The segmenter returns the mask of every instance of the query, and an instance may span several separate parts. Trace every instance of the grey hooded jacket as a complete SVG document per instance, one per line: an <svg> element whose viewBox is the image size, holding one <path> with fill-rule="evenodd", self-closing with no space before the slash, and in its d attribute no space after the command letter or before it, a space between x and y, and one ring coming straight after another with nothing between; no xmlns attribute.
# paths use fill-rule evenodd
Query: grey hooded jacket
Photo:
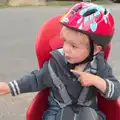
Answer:
<svg viewBox="0 0 120 120"><path fill-rule="evenodd" d="M61 54L62 55L62 59L66 62L65 60L65 56L63 54L62 48L61 50L56 50L51 52L52 56L49 61L45 62L42 69L33 71L29 74L22 77L18 80L11 81L8 85L9 85L11 92L12 95L15 96L20 94L23 93L33 92L40 91L46 88L50 88L51 91L54 96L55 99L60 102L64 102L63 101L60 94L59 93L57 88L53 83L53 82L48 66L49 62L50 62L53 69L57 76L61 78L61 80L64 84L69 95L75 104L83 88L75 75L69 74L66 72L65 74L64 68L65 70L65 66L63 66L61 62L57 56L56 57L56 52ZM97 54L95 58L96 63L97 67L96 72L95 74L99 76L105 80L107 84L107 88L105 93L103 95L103 93L99 91L101 95L105 97L106 99L110 99L115 100L119 98L120 94L120 83L114 76L112 72L112 69L104 59L104 55L101 51L101 53ZM94 103L93 101L94 104L91 103L91 107L92 105L93 109L96 103L96 94L98 91L98 89L93 86L90 86L89 89L87 96L87 101L93 99ZM91 63L90 63L87 65L86 70L90 69L90 67L92 67ZM92 73L94 74L94 72L91 72ZM93 70L94 68L91 70ZM90 70L88 71L90 72ZM61 66L63 67L60 67Z"/></svg>

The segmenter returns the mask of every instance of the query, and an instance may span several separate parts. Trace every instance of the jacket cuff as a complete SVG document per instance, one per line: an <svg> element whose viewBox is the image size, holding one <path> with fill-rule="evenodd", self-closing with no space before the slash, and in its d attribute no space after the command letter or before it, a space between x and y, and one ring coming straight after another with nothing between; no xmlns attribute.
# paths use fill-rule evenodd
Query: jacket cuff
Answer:
<svg viewBox="0 0 120 120"><path fill-rule="evenodd" d="M105 82L106 80L106 89L105 93L100 92L101 95L106 98L111 98L113 96L114 92L114 85L110 80L106 79Z"/></svg>
<svg viewBox="0 0 120 120"><path fill-rule="evenodd" d="M20 89L18 85L17 81L14 80L14 81L9 82L8 85L10 89L12 96L16 96L20 94Z"/></svg>

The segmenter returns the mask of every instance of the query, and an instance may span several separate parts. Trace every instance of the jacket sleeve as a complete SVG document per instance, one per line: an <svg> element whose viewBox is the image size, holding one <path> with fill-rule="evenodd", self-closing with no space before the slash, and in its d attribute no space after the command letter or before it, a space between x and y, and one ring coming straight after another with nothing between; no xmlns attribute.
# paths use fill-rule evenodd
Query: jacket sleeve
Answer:
<svg viewBox="0 0 120 120"><path fill-rule="evenodd" d="M120 81L116 79L114 75L113 74L112 69L107 63L106 69L105 67L106 71L106 74L104 78L106 82L107 87L105 93L103 94L102 92L101 95L108 99L115 100L119 98L120 94Z"/></svg>
<svg viewBox="0 0 120 120"><path fill-rule="evenodd" d="M22 93L34 92L39 91L45 88L47 88L47 86L43 83L45 83L44 80L48 80L49 79L47 70L48 68L48 67L47 63L45 63L42 69L38 70L35 70L30 73L31 74L25 75L18 80L14 80L8 83L9 87L11 91L12 96L14 96L18 95Z"/></svg>

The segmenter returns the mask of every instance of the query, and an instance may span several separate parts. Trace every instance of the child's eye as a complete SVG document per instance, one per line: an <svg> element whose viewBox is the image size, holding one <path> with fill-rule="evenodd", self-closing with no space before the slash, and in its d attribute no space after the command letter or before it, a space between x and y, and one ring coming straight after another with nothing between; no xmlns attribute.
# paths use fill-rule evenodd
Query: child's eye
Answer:
<svg viewBox="0 0 120 120"><path fill-rule="evenodd" d="M67 41L65 40L67 39L63 38L64 41Z"/></svg>
<svg viewBox="0 0 120 120"><path fill-rule="evenodd" d="M66 42L65 38L64 40L63 38L64 42Z"/></svg>
<svg viewBox="0 0 120 120"><path fill-rule="evenodd" d="M71 46L74 48L76 48L76 46L74 45Z"/></svg>

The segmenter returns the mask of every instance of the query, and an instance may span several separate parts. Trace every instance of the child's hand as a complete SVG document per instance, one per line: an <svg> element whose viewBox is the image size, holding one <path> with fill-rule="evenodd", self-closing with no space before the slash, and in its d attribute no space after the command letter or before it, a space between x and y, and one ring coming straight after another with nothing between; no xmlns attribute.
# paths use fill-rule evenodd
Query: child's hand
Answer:
<svg viewBox="0 0 120 120"><path fill-rule="evenodd" d="M10 90L8 84L4 82L0 82L0 95L4 95L10 93Z"/></svg>
<svg viewBox="0 0 120 120"><path fill-rule="evenodd" d="M90 86L95 85L95 82L98 78L98 76L85 72L80 72L76 70L72 70L70 71L76 74L80 75L80 77L78 79L80 82L82 86Z"/></svg>
<svg viewBox="0 0 120 120"><path fill-rule="evenodd" d="M92 86L92 85L99 89L101 92L105 93L106 89L106 84L105 80L100 77L99 76L84 72L81 72L76 70L72 70L70 71L74 73L79 75L81 76L77 79L81 82L82 86Z"/></svg>

